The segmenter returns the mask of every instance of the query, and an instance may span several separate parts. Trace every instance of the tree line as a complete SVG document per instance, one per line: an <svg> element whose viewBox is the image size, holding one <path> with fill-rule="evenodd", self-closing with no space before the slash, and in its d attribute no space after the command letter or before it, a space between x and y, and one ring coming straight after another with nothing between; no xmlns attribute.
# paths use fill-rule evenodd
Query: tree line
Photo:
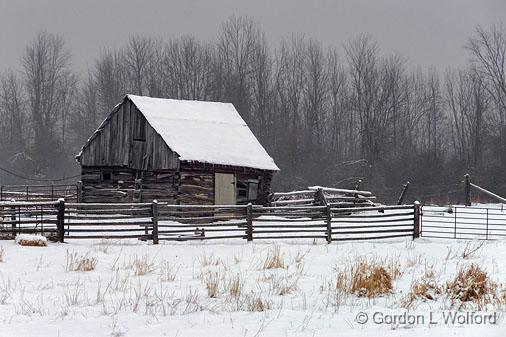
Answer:
<svg viewBox="0 0 506 337"><path fill-rule="evenodd" d="M469 62L463 66L444 70L411 66L401 54L384 52L370 35L362 34L346 41L341 49L323 46L318 40L293 35L271 48L260 27L248 17L231 17L222 24L215 40L203 41L189 35L167 40L132 35L123 48L104 48L85 75L72 69L71 53L61 35L40 32L27 46L21 58L21 68L5 71L0 78L0 166L24 176L46 179L79 174L74 158L86 140L126 93L180 99L232 102L281 169L275 180L275 189L287 190L315 184L351 187L361 178L363 185L390 199L405 181L411 181L416 197L429 199L435 191L449 193L459 188L459 180L467 171L481 184L506 195L506 178L503 173L506 166L506 31L503 26L477 27L462 52L468 54ZM2 183L27 182L20 178L1 172Z"/></svg>

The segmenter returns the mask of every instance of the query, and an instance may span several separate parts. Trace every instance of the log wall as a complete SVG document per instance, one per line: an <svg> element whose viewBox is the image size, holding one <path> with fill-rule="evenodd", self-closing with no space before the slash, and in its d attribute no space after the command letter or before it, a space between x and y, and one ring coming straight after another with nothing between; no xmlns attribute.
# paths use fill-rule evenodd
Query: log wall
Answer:
<svg viewBox="0 0 506 337"><path fill-rule="evenodd" d="M215 172L235 174L237 181L237 204L246 204L250 202L256 204L264 204L271 189L272 172L252 169L211 165L182 163L179 170L142 171L121 167L114 166L94 167L82 167L82 186L80 198L84 202L110 202L114 203L129 202L150 202L156 200L172 204L193 205L214 205L214 176ZM248 185L249 181L258 181L258 189L257 198L253 200L248 199ZM136 200L140 193L140 199Z"/></svg>
<svg viewBox="0 0 506 337"><path fill-rule="evenodd" d="M136 189L135 179L142 179L141 188L141 200L153 201L154 199L172 204L175 204L177 199L177 172L168 170L160 172L142 171L137 171L132 169L117 167L82 167L82 183L81 200L84 202L108 202L113 203L130 202L134 202L134 192ZM111 174L111 180L103 180L103 173Z"/></svg>

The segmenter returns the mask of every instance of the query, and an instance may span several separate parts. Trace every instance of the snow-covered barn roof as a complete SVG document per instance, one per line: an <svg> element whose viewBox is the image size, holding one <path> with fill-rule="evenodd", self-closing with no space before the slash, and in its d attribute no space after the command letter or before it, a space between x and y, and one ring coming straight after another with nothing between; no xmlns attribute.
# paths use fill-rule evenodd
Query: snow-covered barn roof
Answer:
<svg viewBox="0 0 506 337"><path fill-rule="evenodd" d="M181 161L191 161L215 164L245 167L267 170L279 170L275 163L253 134L245 122L231 103L225 103L168 99L131 95L126 95L144 116L147 121L166 143L168 147L178 154Z"/></svg>

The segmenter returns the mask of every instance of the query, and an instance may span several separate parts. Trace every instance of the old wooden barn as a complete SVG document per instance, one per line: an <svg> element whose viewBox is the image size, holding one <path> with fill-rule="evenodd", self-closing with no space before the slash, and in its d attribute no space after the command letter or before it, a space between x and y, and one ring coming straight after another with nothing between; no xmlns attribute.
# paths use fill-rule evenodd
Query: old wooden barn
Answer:
<svg viewBox="0 0 506 337"><path fill-rule="evenodd" d="M82 168L80 199L84 202L135 202L156 200L179 204L244 204L249 202L263 204L271 190L272 175L279 170L275 163L255 137L232 104L211 102L175 100L128 95L112 111L90 138L76 157Z"/></svg>

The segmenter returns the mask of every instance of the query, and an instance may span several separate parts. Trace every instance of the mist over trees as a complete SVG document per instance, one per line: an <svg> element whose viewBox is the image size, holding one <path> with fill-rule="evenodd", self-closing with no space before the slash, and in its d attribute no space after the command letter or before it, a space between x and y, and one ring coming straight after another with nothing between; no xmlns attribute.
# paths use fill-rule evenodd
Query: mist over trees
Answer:
<svg viewBox="0 0 506 337"><path fill-rule="evenodd" d="M261 27L247 17L232 17L223 23L214 41L201 41L190 35L166 40L143 36L131 36L127 44L119 49L104 48L86 74L78 74L71 67L71 52L60 35L41 32L29 43L20 59L20 68L5 71L0 78L0 166L24 176L50 179L76 175L80 171L73 158L87 139L116 104L127 94L184 99L232 102L281 169L275 180L276 190L287 190L315 184L334 186L352 187L359 178L364 180L363 186L388 199L396 195L402 183L408 180L412 183L411 197L425 200L434 197L441 200L460 190L460 178L469 171L475 180L497 192L506 194L506 32L504 26L477 27L462 51L470 57L466 67L451 69L424 69L412 66L400 55L383 51L370 35L361 34L346 41L341 51L300 36L289 37L276 46L269 45ZM28 183L22 179L0 172L1 183Z"/></svg>

